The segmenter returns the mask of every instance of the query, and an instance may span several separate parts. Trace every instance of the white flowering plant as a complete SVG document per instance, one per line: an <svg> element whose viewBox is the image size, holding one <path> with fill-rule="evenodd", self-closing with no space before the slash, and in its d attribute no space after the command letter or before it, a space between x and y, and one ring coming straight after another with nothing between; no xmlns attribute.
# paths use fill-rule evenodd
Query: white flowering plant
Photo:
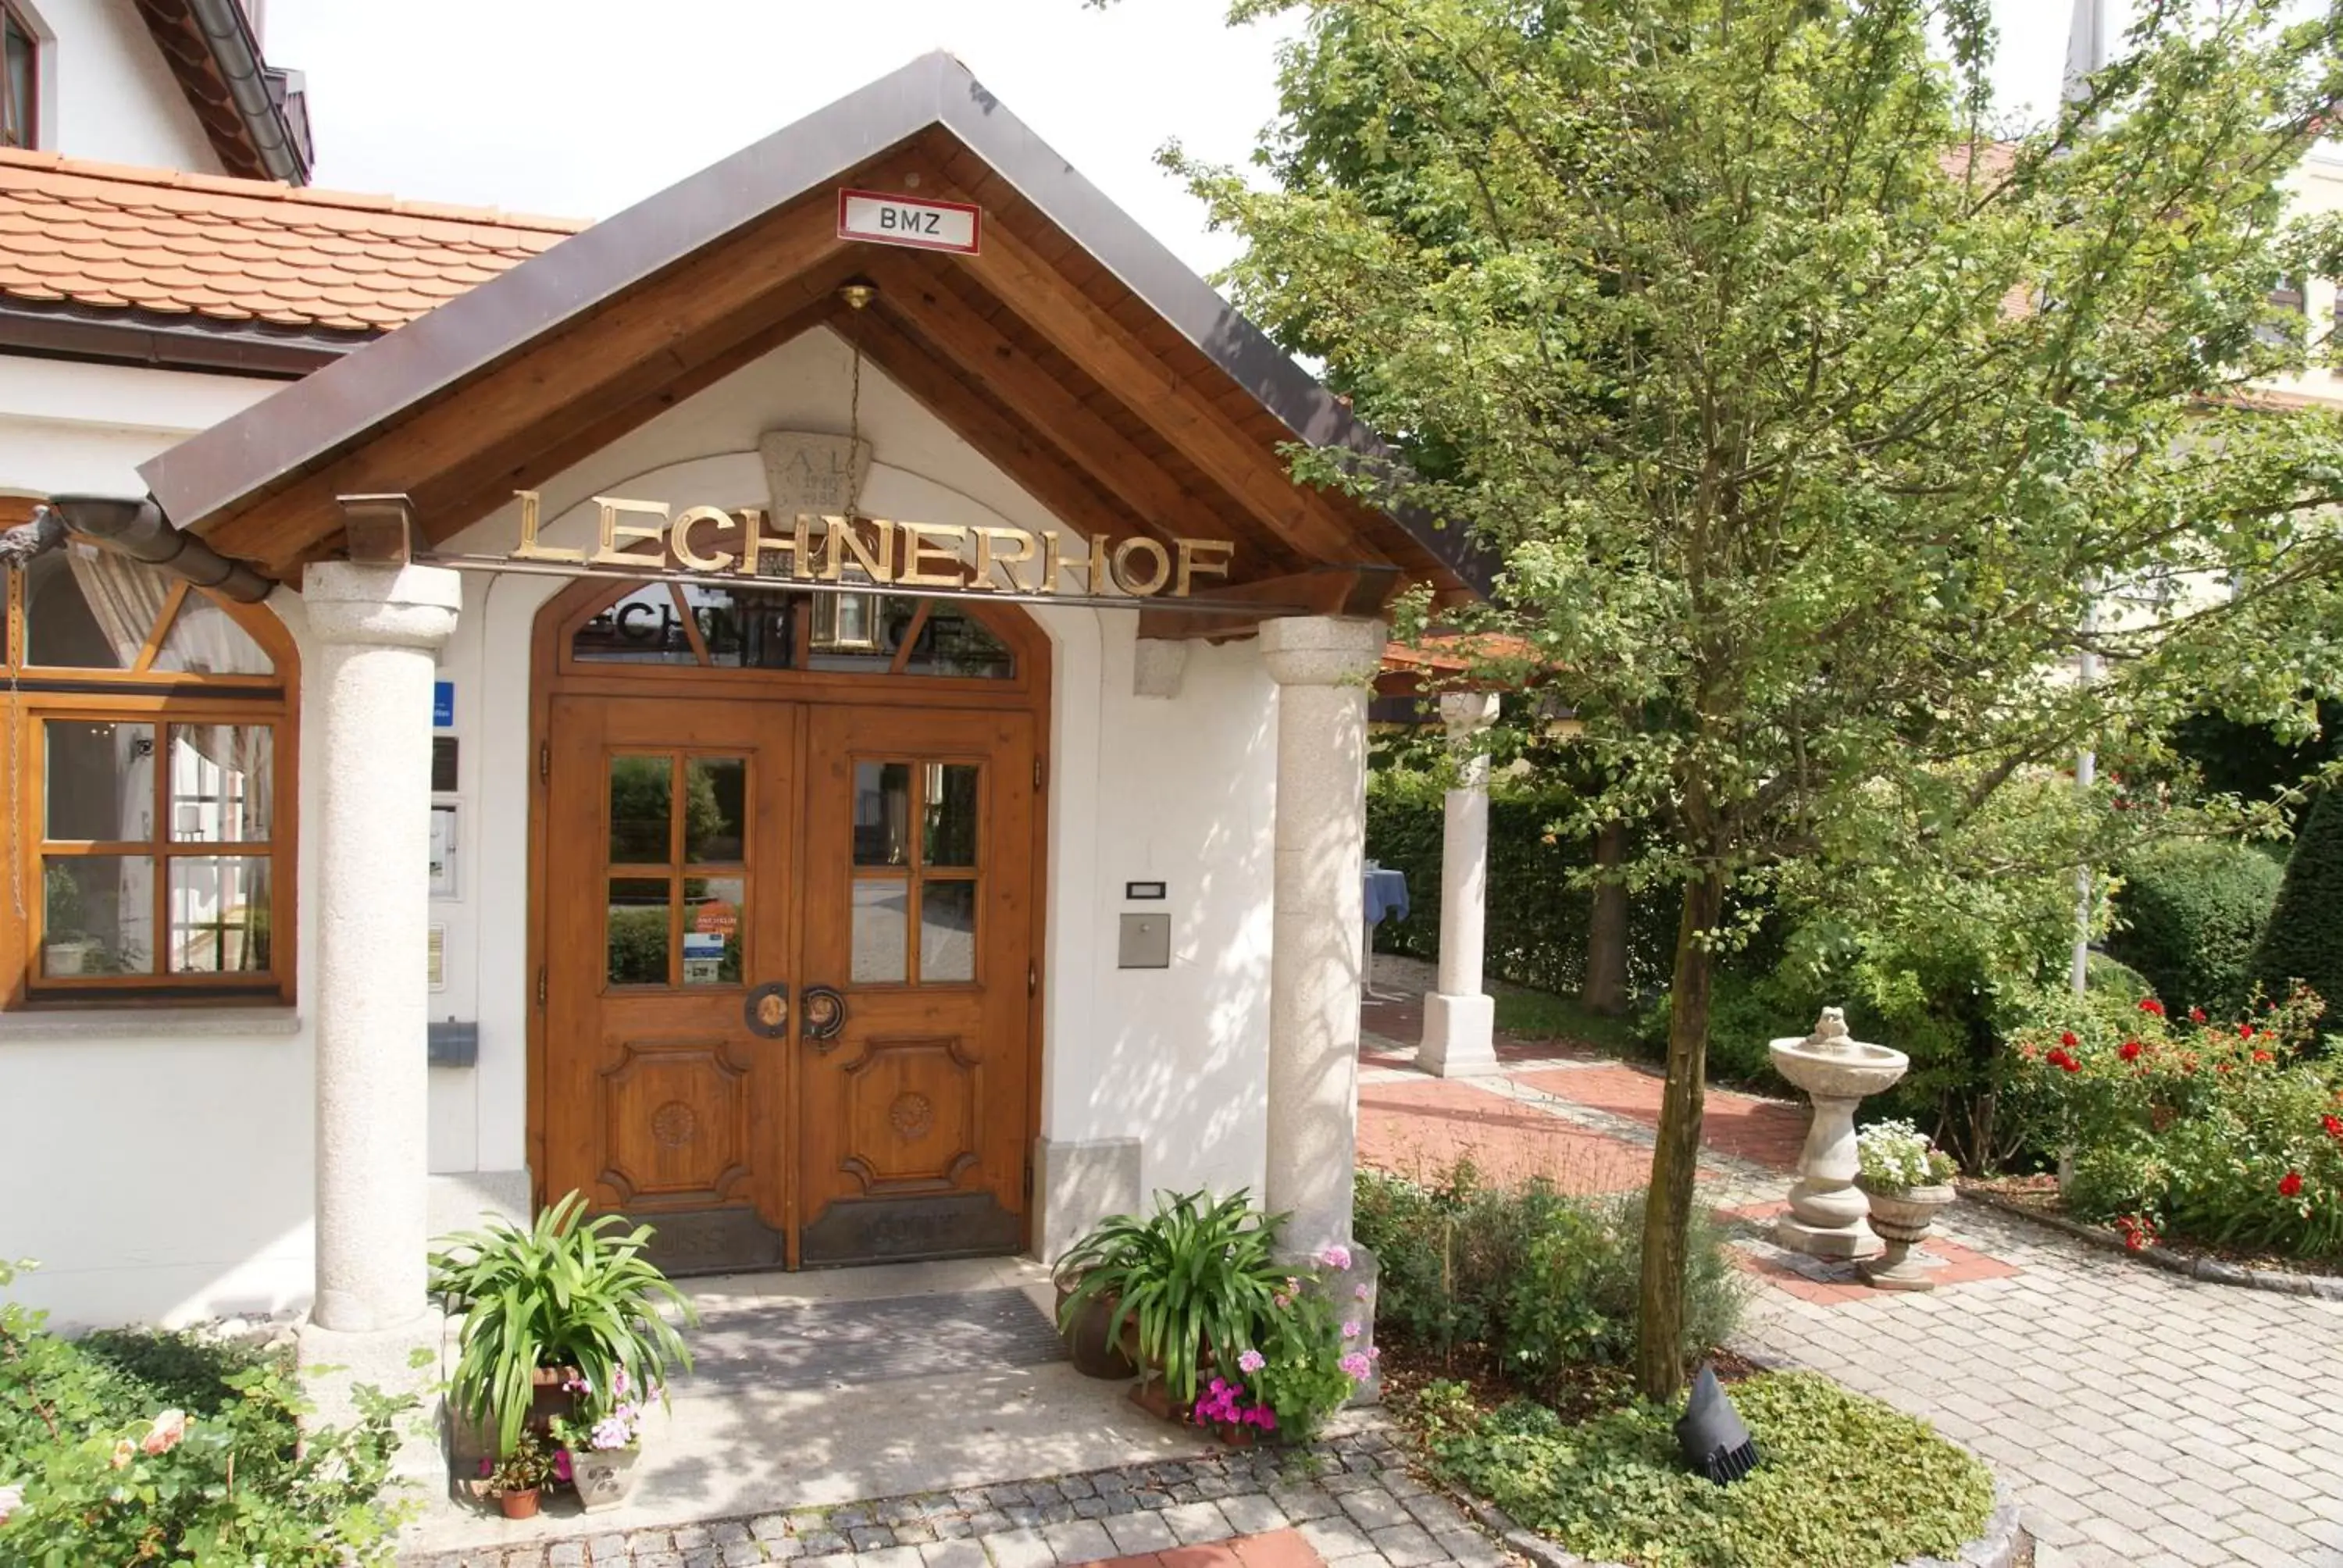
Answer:
<svg viewBox="0 0 2343 1568"><path fill-rule="evenodd" d="M1908 1121L1885 1121L1862 1128L1857 1134L1858 1160L1861 1175L1868 1185L1891 1192L1946 1182L1956 1173L1957 1164Z"/></svg>

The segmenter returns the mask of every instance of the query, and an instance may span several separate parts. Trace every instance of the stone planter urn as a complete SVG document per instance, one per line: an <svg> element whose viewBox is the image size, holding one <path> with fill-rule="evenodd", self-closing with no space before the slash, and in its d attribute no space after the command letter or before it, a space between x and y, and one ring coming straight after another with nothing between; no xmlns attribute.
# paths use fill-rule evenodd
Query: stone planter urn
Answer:
<svg viewBox="0 0 2343 1568"><path fill-rule="evenodd" d="M642 1451L639 1442L623 1448L608 1450L570 1450L571 1478L584 1511L590 1513L621 1506L630 1493Z"/></svg>
<svg viewBox="0 0 2343 1568"><path fill-rule="evenodd" d="M1853 1114L1862 1099L1890 1088L1909 1068L1906 1053L1851 1039L1839 1008L1825 1008L1810 1037L1776 1039L1769 1043L1770 1059L1782 1076L1811 1097L1812 1114L1795 1182L1788 1193L1789 1212L1775 1222L1775 1240L1785 1248L1825 1259L1851 1260L1877 1254L1881 1242L1865 1221L1871 1206L1854 1182L1860 1168Z"/></svg>
<svg viewBox="0 0 2343 1568"><path fill-rule="evenodd" d="M1911 1249L1926 1236L1938 1211L1953 1201L1956 1189L1946 1183L1892 1189L1873 1185L1867 1178L1858 1178L1857 1183L1869 1201L1868 1224L1885 1244L1882 1256L1860 1265L1868 1283L1880 1289L1922 1291L1934 1289L1936 1282L1910 1257Z"/></svg>

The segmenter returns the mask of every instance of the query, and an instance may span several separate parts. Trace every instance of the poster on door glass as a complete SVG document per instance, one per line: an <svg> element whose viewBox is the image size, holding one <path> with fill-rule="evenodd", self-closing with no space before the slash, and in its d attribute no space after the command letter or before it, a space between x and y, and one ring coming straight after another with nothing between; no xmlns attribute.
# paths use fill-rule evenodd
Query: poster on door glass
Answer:
<svg viewBox="0 0 2343 1568"><path fill-rule="evenodd" d="M429 848L429 897L436 899L455 899L458 895L457 828L458 806L451 802L435 802L431 808Z"/></svg>

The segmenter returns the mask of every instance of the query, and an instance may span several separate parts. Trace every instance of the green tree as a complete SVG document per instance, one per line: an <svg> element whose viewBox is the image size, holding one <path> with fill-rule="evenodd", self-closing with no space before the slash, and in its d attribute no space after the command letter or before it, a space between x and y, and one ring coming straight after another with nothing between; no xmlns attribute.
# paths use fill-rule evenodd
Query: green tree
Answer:
<svg viewBox="0 0 2343 1568"><path fill-rule="evenodd" d="M1290 346L1315 356L1368 422L1401 440L1403 462L1296 447L1296 476L1466 527L1503 561L1501 595L1481 621L1521 635L1540 669L1565 671L1594 779L1573 830L1633 823L1627 875L1681 889L1664 1097L1644 1246L1638 1382L1655 1399L1680 1390L1679 1332L1714 971L1734 920L1783 875L1892 874L1900 894L2107 859L2157 814L2050 784L2082 745L2116 768L2158 760L2161 737L2203 695L2233 718L2308 729L2316 697L2339 689L2332 620L2343 441L2331 417L2277 413L2245 395L2254 380L2318 357L2299 316L2268 305L2278 279L2343 271L2326 227L2288 222L2281 185L2337 109L2337 16L2288 25L2280 0L2158 0L2055 122L2016 135L1987 122L1994 32L1981 0L1308 0L1307 28L1282 61L1281 111L1257 156L1269 182L1165 155L1247 246L1229 279L1239 302ZM2041 799L2017 832L1984 831L1990 801L2016 779ZM2088 649L2105 671L2087 686L2056 674ZM1282 0L1240 0L1237 19L1286 7Z"/></svg>
<svg viewBox="0 0 2343 1568"><path fill-rule="evenodd" d="M2253 970L2267 995L2283 999L2297 980L2307 983L2328 1002L2331 1014L2343 1006L2343 792L2331 786L2317 794L2289 856L2274 905L2253 960Z"/></svg>

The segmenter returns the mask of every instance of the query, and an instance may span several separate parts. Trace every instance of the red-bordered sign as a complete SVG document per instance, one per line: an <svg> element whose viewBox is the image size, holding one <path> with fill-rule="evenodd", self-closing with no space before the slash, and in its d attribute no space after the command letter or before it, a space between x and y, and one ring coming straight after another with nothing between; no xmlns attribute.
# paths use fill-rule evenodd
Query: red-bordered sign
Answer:
<svg viewBox="0 0 2343 1568"><path fill-rule="evenodd" d="M980 252L981 213L977 206L902 195L847 188L839 191L838 236L843 239L972 255Z"/></svg>

